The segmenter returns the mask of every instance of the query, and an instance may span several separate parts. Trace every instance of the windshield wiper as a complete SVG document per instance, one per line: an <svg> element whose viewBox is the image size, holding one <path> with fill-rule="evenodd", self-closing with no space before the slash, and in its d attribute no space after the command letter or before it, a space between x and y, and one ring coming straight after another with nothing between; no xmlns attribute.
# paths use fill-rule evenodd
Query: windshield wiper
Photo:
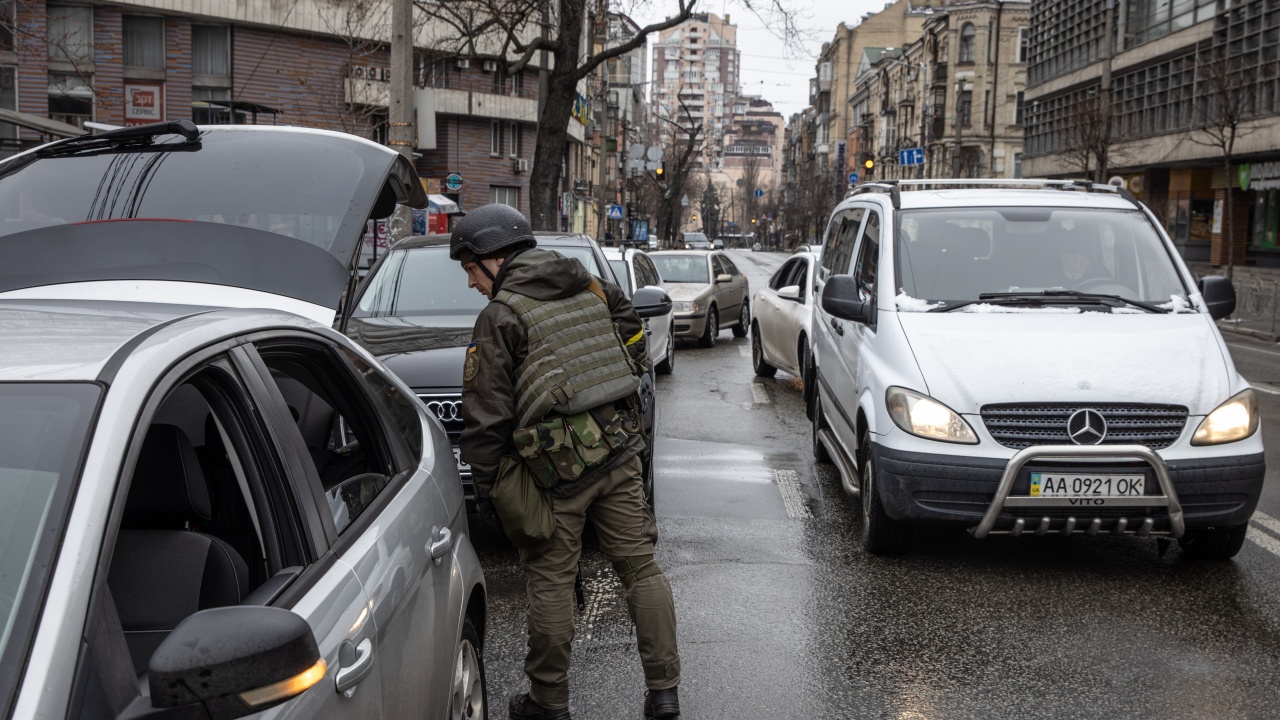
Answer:
<svg viewBox="0 0 1280 720"><path fill-rule="evenodd" d="M1165 314L1171 310L1146 302L1136 300L1113 294L1103 294L1091 293L1056 288L1035 292L1014 292L984 293L979 296L980 299L989 300L1008 298L1022 298L1053 299L1099 303L1115 307L1126 305L1142 309L1152 313Z"/></svg>
<svg viewBox="0 0 1280 720"><path fill-rule="evenodd" d="M201 146L199 142L200 132L196 125L189 120L179 120L118 129L95 135L84 135L58 141L35 151L34 155L41 158L64 157L75 155L91 155L128 152L185 151L198 150ZM167 135L177 135L183 138L182 142L155 144L155 138Z"/></svg>
<svg viewBox="0 0 1280 720"><path fill-rule="evenodd" d="M986 304L1004 306L1021 306L1030 305L1041 307L1045 305L1046 298L1029 294L1020 294L1008 297L996 297L1001 293L984 293L976 300L968 300L956 302L952 304L944 304L926 311L933 313L949 312L973 305L980 304Z"/></svg>

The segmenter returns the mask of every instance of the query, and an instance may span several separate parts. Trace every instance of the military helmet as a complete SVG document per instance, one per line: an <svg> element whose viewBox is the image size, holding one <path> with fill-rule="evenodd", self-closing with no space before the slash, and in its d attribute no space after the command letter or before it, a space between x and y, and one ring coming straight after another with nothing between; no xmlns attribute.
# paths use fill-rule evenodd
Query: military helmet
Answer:
<svg viewBox="0 0 1280 720"><path fill-rule="evenodd" d="M537 245L530 224L522 214L512 206L499 203L491 203L480 207L465 216L455 224L450 240L450 258L457 261L467 262L523 247L531 248Z"/></svg>

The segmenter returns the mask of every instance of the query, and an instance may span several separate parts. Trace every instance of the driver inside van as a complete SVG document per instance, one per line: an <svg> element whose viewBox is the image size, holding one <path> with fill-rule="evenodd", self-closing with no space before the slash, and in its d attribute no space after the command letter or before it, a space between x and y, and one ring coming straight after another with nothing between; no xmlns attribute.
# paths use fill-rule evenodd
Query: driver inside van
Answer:
<svg viewBox="0 0 1280 720"><path fill-rule="evenodd" d="M1083 228L1077 227L1063 231L1058 239L1057 248L1062 278L1062 288L1077 288L1089 280L1107 277L1100 261L1100 245L1097 239L1091 235Z"/></svg>

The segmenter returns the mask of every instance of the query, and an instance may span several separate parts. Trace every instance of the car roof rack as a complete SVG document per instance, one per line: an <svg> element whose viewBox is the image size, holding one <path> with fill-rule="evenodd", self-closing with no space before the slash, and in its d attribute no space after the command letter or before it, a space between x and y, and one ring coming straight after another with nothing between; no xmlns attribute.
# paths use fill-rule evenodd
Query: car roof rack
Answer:
<svg viewBox="0 0 1280 720"><path fill-rule="evenodd" d="M1050 189L1064 191L1074 191L1104 193L1119 195L1141 210L1141 205L1138 199L1124 187L1078 179L987 179L952 178L948 179L907 179L897 180L891 179L865 183L855 186L845 197L868 192L889 193L894 210L900 209L900 189L918 190L943 188L984 187L1005 187L1013 189Z"/></svg>

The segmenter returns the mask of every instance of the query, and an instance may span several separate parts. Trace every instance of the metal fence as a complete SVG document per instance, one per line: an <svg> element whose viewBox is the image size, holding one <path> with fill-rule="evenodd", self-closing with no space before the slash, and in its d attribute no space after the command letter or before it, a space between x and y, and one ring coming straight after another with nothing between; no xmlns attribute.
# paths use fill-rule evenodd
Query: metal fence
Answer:
<svg viewBox="0 0 1280 720"><path fill-rule="evenodd" d="M1233 281L1237 296L1237 307L1229 321L1250 327L1257 330L1265 330L1275 334L1277 327L1277 310L1280 305L1280 280L1251 277L1238 277Z"/></svg>

